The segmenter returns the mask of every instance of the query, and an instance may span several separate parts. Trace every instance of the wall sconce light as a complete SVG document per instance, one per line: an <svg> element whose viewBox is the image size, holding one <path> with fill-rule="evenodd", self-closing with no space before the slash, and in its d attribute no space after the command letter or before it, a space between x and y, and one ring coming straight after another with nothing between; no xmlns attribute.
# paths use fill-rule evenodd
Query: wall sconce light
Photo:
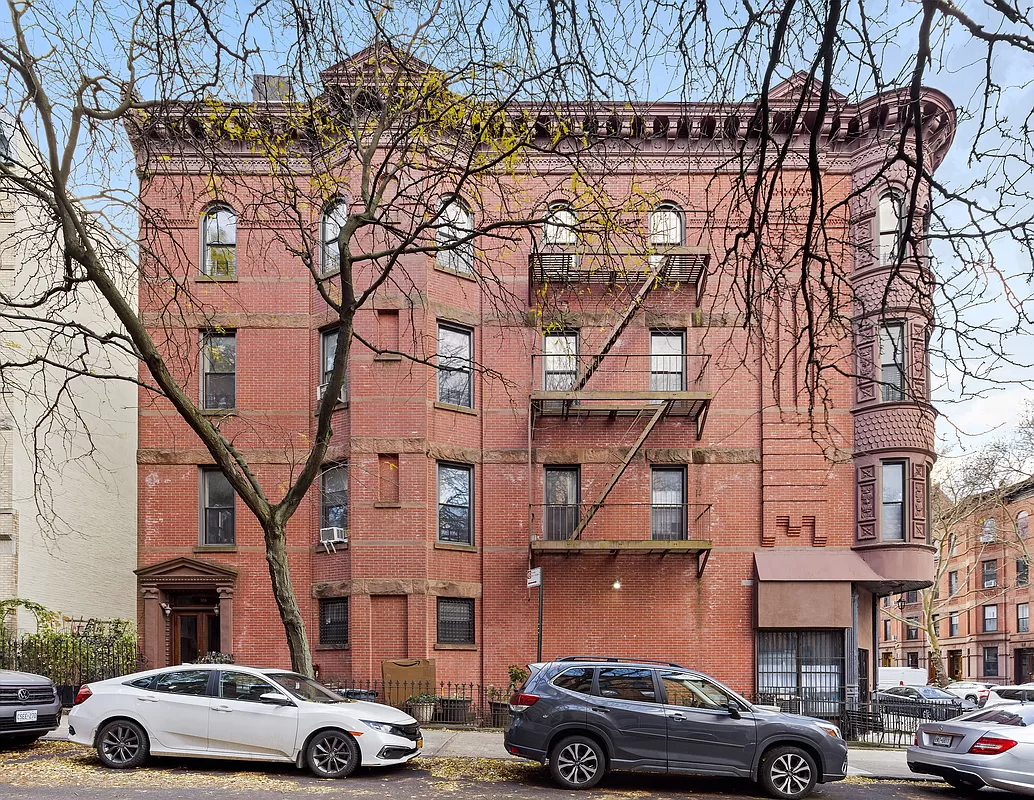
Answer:
<svg viewBox="0 0 1034 800"><path fill-rule="evenodd" d="M612 587L615 590L620 590L622 585L620 579L618 579L613 582Z"/></svg>

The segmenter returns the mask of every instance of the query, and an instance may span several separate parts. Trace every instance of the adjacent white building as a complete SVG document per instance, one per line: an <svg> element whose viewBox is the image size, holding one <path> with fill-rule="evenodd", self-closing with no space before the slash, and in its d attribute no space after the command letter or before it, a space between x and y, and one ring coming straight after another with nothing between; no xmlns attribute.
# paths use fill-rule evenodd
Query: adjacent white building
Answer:
<svg viewBox="0 0 1034 800"><path fill-rule="evenodd" d="M66 340L14 319L6 300L28 297L45 275L61 269L39 217L23 197L15 197L0 184L0 502L0 600L16 597L32 600L73 619L135 619L137 389L131 382L83 377L70 380L64 369L14 366L48 352L58 363L72 355L83 355L84 364L102 374L136 375L136 365L128 355L95 347L85 355L73 336ZM106 306L83 296L73 302L52 303L38 313L48 318L79 322L101 330L118 328ZM26 152L24 141L13 135L2 142L11 158ZM23 631L34 628L32 615L22 614L7 623Z"/></svg>

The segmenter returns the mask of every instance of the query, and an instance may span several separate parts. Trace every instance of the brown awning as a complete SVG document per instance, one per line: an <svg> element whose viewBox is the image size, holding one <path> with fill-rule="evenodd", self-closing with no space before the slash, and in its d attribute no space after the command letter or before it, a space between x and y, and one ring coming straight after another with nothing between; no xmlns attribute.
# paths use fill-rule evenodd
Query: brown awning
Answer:
<svg viewBox="0 0 1034 800"><path fill-rule="evenodd" d="M755 552L755 562L759 581L807 581L865 583L881 582L885 579L873 570L866 561L853 551L810 550L785 550Z"/></svg>

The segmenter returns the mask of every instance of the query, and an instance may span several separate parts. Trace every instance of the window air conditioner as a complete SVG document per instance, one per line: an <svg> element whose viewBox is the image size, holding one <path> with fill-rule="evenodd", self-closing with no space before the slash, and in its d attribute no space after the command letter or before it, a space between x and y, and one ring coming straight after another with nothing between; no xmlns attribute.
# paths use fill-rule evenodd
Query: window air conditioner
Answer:
<svg viewBox="0 0 1034 800"><path fill-rule="evenodd" d="M330 544L347 543L348 539L347 533L345 529L340 527L328 527L320 529L320 544Z"/></svg>
<svg viewBox="0 0 1034 800"><path fill-rule="evenodd" d="M329 383L320 383L318 390L318 400L322 401L326 392ZM346 389L345 385L342 385L339 395L339 402L346 402Z"/></svg>

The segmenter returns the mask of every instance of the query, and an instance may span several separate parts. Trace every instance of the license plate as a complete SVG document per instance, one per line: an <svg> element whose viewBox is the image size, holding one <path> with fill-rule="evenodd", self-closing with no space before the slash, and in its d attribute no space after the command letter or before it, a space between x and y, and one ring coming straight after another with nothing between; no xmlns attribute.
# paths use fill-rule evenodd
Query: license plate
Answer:
<svg viewBox="0 0 1034 800"><path fill-rule="evenodd" d="M418 749L422 748L423 744L423 740L424 739L420 738L416 741L416 746Z"/></svg>
<svg viewBox="0 0 1034 800"><path fill-rule="evenodd" d="M15 723L21 723L36 722L38 718L38 714L37 710L22 710L16 711L15 718Z"/></svg>
<svg viewBox="0 0 1034 800"><path fill-rule="evenodd" d="M933 735L932 740L932 745L943 747L950 747L954 738L950 735Z"/></svg>

